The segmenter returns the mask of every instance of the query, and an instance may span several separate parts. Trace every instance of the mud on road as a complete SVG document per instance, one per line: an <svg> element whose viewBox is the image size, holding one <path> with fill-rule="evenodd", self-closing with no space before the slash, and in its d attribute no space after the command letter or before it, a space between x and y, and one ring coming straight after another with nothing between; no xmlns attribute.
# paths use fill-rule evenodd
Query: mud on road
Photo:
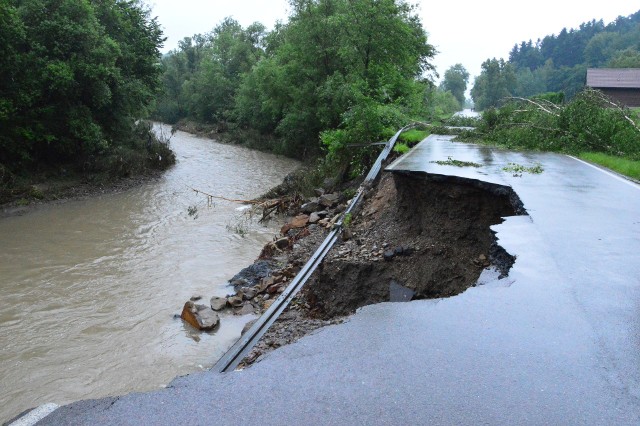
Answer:
<svg viewBox="0 0 640 426"><path fill-rule="evenodd" d="M519 198L510 188L476 181L453 179L424 174L392 174L386 173L368 193L348 222L340 239L287 310L274 324L243 362L245 366L260 359L263 354L282 345L290 343L320 327L341 321L361 306L388 301L403 301L454 296L475 285L483 269L494 268L504 277L516 259L500 247L490 227L503 221L503 217L526 214ZM309 236L297 242L289 252L283 253L288 263L299 264L311 255L326 233L324 227L310 226Z"/></svg>

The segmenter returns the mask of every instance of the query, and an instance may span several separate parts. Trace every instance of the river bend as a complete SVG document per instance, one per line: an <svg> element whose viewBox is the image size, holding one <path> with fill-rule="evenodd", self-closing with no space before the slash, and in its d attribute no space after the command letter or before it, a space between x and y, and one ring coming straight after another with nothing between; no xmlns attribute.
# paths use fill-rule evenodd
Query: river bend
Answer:
<svg viewBox="0 0 640 426"><path fill-rule="evenodd" d="M295 161L178 132L170 140L179 162L159 179L124 192L40 207L23 216L0 218L0 421L5 421L25 409L46 402L61 403L162 387L174 377L211 366L239 335L244 324L250 317L222 316L222 325L215 334L197 334L173 317L192 294L221 295L231 292L225 281L255 259L264 243L274 237L278 224L263 226L251 221L247 226L237 204L218 202L208 209L206 199L190 190L188 186L213 194L238 199L251 199L279 183L285 175L299 166ZM247 233L241 236L234 230L238 224ZM187 212L193 205L197 208L197 218Z"/></svg>

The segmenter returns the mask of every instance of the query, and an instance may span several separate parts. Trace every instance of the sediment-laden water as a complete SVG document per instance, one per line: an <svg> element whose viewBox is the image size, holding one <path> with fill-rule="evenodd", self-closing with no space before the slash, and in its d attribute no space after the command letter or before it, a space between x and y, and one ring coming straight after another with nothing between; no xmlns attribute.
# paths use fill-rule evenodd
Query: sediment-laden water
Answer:
<svg viewBox="0 0 640 426"><path fill-rule="evenodd" d="M246 220L236 204L217 201L209 208L205 197L192 191L189 187L230 198L251 199L279 183L285 175L297 167L296 161L220 143L179 132L170 140L179 162L160 179L125 192L40 207L23 216L0 218L0 422L27 408L47 402L65 403L74 400L159 388L176 376L211 366L239 335L242 327L251 317L222 316L220 329L212 334L195 333L173 316L193 294L224 296L229 290L225 281L255 259L264 243L274 236L278 223L266 227Z"/></svg>

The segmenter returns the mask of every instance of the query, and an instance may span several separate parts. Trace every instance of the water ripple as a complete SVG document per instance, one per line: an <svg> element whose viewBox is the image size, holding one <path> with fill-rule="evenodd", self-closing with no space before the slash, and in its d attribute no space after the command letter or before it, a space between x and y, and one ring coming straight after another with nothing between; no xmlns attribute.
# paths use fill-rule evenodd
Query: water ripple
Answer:
<svg viewBox="0 0 640 426"><path fill-rule="evenodd" d="M207 209L206 200L187 187L233 198L251 198L259 195L278 183L298 165L293 161L177 132L171 142L179 163L158 180L119 194L113 194L41 208L27 215L0 219L0 374L3 391L0 395L0 422L27 408L45 402L65 403L74 400L159 388L178 375L211 365L237 337L247 317L224 316L222 326L216 333L200 335L197 343L191 331L173 317L192 294L221 295L229 291L226 280L259 255L260 247L277 232L278 223L266 228L251 221L245 238L229 231L242 217L237 204L218 203ZM187 212L188 206L198 206L198 218L194 220Z"/></svg>

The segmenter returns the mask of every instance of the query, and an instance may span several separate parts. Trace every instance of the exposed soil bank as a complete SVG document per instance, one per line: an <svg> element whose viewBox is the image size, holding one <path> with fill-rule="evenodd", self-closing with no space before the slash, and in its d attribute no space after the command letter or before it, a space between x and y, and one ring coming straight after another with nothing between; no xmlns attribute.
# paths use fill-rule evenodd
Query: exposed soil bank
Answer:
<svg viewBox="0 0 640 426"><path fill-rule="evenodd" d="M26 207L54 201L77 199L100 194L120 192L154 179L176 164L176 157L170 146L170 137L164 135L161 124L155 124L145 121L137 122L129 139L99 155L90 155L69 162L35 162L29 166L13 165L10 169L0 164L0 217L23 214L28 211Z"/></svg>
<svg viewBox="0 0 640 426"><path fill-rule="evenodd" d="M220 141L221 135L226 129L217 125L201 123L185 119L182 119L176 123L171 125L173 130L178 130L186 132L201 137L216 139L216 141Z"/></svg>
<svg viewBox="0 0 640 426"><path fill-rule="evenodd" d="M419 299L454 296L465 290L476 282L483 268L492 264L505 274L511 265L509 257L495 255L500 251L495 248L495 237L489 226L502 222L503 217L517 214L510 200L508 191L491 191L464 183L446 182L435 182L426 175L396 175L383 178L376 192L368 199L352 225L352 238L337 245L319 269L318 274L308 287L307 297L320 314L329 317L351 313L361 306L390 300L390 285L392 281L415 292L412 299Z"/></svg>
<svg viewBox="0 0 640 426"><path fill-rule="evenodd" d="M340 240L284 314L271 328L244 361L245 365L252 363L267 351L291 342L319 327L340 321L360 307L386 301L400 301L455 296L476 283L483 269L492 268L506 276L515 259L499 246L490 226L501 223L504 217L526 213L518 197L510 188L477 181L444 178L440 176L414 174L385 174L375 187L371 189L351 219ZM307 227L308 237L296 242L291 250L281 255L280 260L290 264L300 264L310 256L324 236L323 227Z"/></svg>
<svg viewBox="0 0 640 426"><path fill-rule="evenodd" d="M51 178L39 183L32 184L16 190L4 198L9 201L0 204L0 218L25 214L43 204L58 203L101 195L121 192L148 182L158 179L165 172L158 170L139 176L94 182L82 177L70 178Z"/></svg>

